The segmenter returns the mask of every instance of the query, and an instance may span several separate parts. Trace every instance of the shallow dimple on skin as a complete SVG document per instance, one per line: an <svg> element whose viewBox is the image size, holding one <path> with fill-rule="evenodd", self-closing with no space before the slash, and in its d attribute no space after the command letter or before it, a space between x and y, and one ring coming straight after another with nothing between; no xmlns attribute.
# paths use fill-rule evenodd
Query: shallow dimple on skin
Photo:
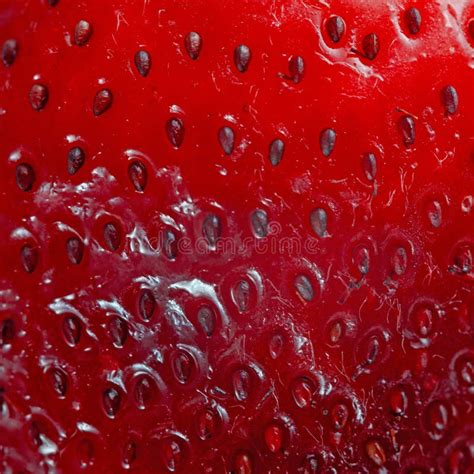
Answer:
<svg viewBox="0 0 474 474"><path fill-rule="evenodd" d="M121 231L117 224L113 222L109 222L104 225L103 231L105 244L110 251L117 251L121 244L122 238Z"/></svg>
<svg viewBox="0 0 474 474"><path fill-rule="evenodd" d="M104 391L103 396L103 401L104 409L107 415L112 418L116 415L120 407L121 401L121 397L119 392L114 388L109 388Z"/></svg>
<svg viewBox="0 0 474 474"><path fill-rule="evenodd" d="M16 171L16 179L17 185L19 189L26 192L31 191L34 185L36 179L36 175L34 170L32 166L28 163L22 163L17 166Z"/></svg>
<svg viewBox="0 0 474 474"><path fill-rule="evenodd" d="M268 232L268 218L267 214L264 210L258 209L251 213L251 222L254 234L259 238L263 238L267 236Z"/></svg>
<svg viewBox="0 0 474 474"><path fill-rule="evenodd" d="M404 115L399 119L398 123L399 129L401 133L404 145L408 147L412 146L415 142L415 123L414 118L408 115Z"/></svg>
<svg viewBox="0 0 474 474"><path fill-rule="evenodd" d="M62 330L64 334L64 338L69 345L74 346L78 344L81 338L82 330L82 325L80 321L76 316L72 315L68 315L64 317L62 325Z"/></svg>
<svg viewBox="0 0 474 474"><path fill-rule="evenodd" d="M211 249L215 249L219 238L220 238L222 233L222 229L220 220L218 216L214 214L208 214L205 218L202 225L202 233Z"/></svg>
<svg viewBox="0 0 474 474"><path fill-rule="evenodd" d="M299 275L295 278L294 285L297 293L304 301L308 302L313 300L314 296L314 291L312 283L306 275Z"/></svg>
<svg viewBox="0 0 474 474"><path fill-rule="evenodd" d="M374 181L374 180L376 176L377 168L377 164L376 157L374 153L368 152L370 153L365 153L362 158L362 164L364 173L366 177L369 181Z"/></svg>
<svg viewBox="0 0 474 474"><path fill-rule="evenodd" d="M81 263L83 257L84 249L84 245L82 241L77 237L72 237L67 240L66 245L66 249L69 260L71 263L77 265Z"/></svg>
<svg viewBox="0 0 474 474"><path fill-rule="evenodd" d="M24 271L28 273L32 273L36 270L39 260L39 251L37 247L29 244L25 244L22 248L20 253L22 264Z"/></svg>

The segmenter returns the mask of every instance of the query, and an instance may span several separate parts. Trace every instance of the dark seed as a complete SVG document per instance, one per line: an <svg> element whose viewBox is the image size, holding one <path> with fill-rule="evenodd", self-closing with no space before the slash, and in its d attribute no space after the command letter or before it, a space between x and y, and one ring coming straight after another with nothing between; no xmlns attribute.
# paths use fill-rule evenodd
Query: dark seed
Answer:
<svg viewBox="0 0 474 474"><path fill-rule="evenodd" d="M248 46L244 45L240 45L235 48L234 53L234 62L238 70L243 73L243 72L247 71L251 58L251 51Z"/></svg>
<svg viewBox="0 0 474 474"><path fill-rule="evenodd" d="M310 219L311 225L313 230L318 236L322 238L327 235L327 214L325 210L321 208L316 208L311 212Z"/></svg>
<svg viewBox="0 0 474 474"><path fill-rule="evenodd" d="M407 115L403 115L399 120L399 128L402 135L403 141L406 147L409 147L414 144L415 140L415 123L413 117Z"/></svg>
<svg viewBox="0 0 474 474"><path fill-rule="evenodd" d="M72 175L76 174L83 165L85 161L85 154L83 150L79 147L75 147L70 149L68 153L68 160L67 169L69 174Z"/></svg>
<svg viewBox="0 0 474 474"><path fill-rule="evenodd" d="M225 154L229 155L232 153L234 146L234 133L231 127L226 126L221 128L220 129L218 135L218 139L221 146Z"/></svg>
<svg viewBox="0 0 474 474"><path fill-rule="evenodd" d="M314 296L314 292L313 287L309 279L304 275L298 275L295 279L294 284L296 290L298 294L303 300L308 302L313 300Z"/></svg>
<svg viewBox="0 0 474 474"><path fill-rule="evenodd" d="M191 59L194 60L198 59L201 51L202 45L202 39L198 32L189 32L185 39L185 47L188 54Z"/></svg>
<svg viewBox="0 0 474 474"><path fill-rule="evenodd" d="M93 112L95 116L100 116L109 109L112 105L113 100L113 96L112 92L108 89L102 89L97 92L94 99L93 104Z"/></svg>
<svg viewBox="0 0 474 474"><path fill-rule="evenodd" d="M273 166L277 166L279 164L283 157L285 147L285 143L280 139L276 139L271 142L269 149L269 157L270 161Z"/></svg>
<svg viewBox="0 0 474 474"><path fill-rule="evenodd" d="M32 273L36 269L39 259L39 252L37 248L31 245L27 244L22 247L21 252L21 257L22 263L24 270L28 273Z"/></svg>
<svg viewBox="0 0 474 474"><path fill-rule="evenodd" d="M458 103L459 101L457 92L455 88L451 85L447 85L442 89L441 94L441 99L446 112L446 114L452 115L457 111L458 107Z"/></svg>
<svg viewBox="0 0 474 474"><path fill-rule="evenodd" d="M421 12L416 8L412 7L405 11L405 17L406 25L410 33L413 35L417 34L420 30L421 24Z"/></svg>
<svg viewBox="0 0 474 474"><path fill-rule="evenodd" d="M365 36L362 43L362 47L364 52L365 57L370 60L374 60L377 55L378 55L380 47L379 42L379 38L374 32Z"/></svg>
<svg viewBox="0 0 474 474"><path fill-rule="evenodd" d="M112 222L104 224L104 238L106 246L112 251L116 251L119 247L121 243L121 232L117 225Z"/></svg>
<svg viewBox="0 0 474 474"><path fill-rule="evenodd" d="M31 89L29 95L29 100L31 105L33 109L37 111L41 111L46 105L48 101L49 95L47 87L41 84L34 84Z"/></svg>
<svg viewBox="0 0 474 474"><path fill-rule="evenodd" d="M366 177L369 181L373 181L375 178L377 169L376 166L376 158L374 154L369 152L370 153L365 153L362 158L362 164L364 173Z"/></svg>
<svg viewBox="0 0 474 474"><path fill-rule="evenodd" d="M4 345L9 344L11 343L15 336L15 325L13 320L8 318L8 319L3 320L0 325L0 345Z"/></svg>
<svg viewBox="0 0 474 474"><path fill-rule="evenodd" d="M136 191L140 192L144 192L147 182L147 171L145 166L142 162L138 161L134 161L130 163L128 171L130 181L131 181Z"/></svg>
<svg viewBox="0 0 474 474"><path fill-rule="evenodd" d="M222 232L221 225L219 217L213 214L209 214L205 219L202 226L202 231L205 238L210 248L215 249L217 242L220 237Z"/></svg>
<svg viewBox="0 0 474 474"><path fill-rule="evenodd" d="M338 43L341 39L343 35L345 30L345 26L344 22L342 18L338 16L331 16L326 23L326 28L328 35L334 43Z"/></svg>
<svg viewBox="0 0 474 474"><path fill-rule="evenodd" d="M258 209L251 214L251 222L253 230L255 236L259 238L265 238L268 234L268 218L267 214L264 210Z"/></svg>
<svg viewBox="0 0 474 474"><path fill-rule="evenodd" d="M78 237L72 237L67 240L66 244L66 248L67 254L69 259L72 264L78 264L82 261L84 248L84 244Z"/></svg>
<svg viewBox="0 0 474 474"><path fill-rule="evenodd" d="M304 73L304 59L300 56L294 56L290 58L289 65L289 71L291 79L296 85L303 79Z"/></svg>
<svg viewBox="0 0 474 474"><path fill-rule="evenodd" d="M16 168L16 179L17 185L19 189L26 192L30 191L33 187L36 178L35 173L33 168L30 164L26 163L20 163Z"/></svg>
<svg viewBox="0 0 474 474"><path fill-rule="evenodd" d="M49 5L54 7L55 6L59 3L59 0L48 0L48 3Z"/></svg>
<svg viewBox="0 0 474 474"><path fill-rule="evenodd" d="M328 157L332 152L334 148L336 139L336 132L332 129L329 128L322 131L320 135L320 147L322 152L325 157Z"/></svg>
<svg viewBox="0 0 474 474"><path fill-rule="evenodd" d="M17 41L13 39L5 40L2 51L2 61L6 67L10 67L14 62L16 58L18 51L18 45Z"/></svg>
<svg viewBox="0 0 474 474"><path fill-rule="evenodd" d="M105 390L103 394L103 401L104 407L106 414L110 417L114 417L117 413L120 407L121 398L119 393L115 388L110 388Z"/></svg>
<svg viewBox="0 0 474 474"><path fill-rule="evenodd" d="M156 308L156 301L154 296L151 290L145 289L142 293L140 297L139 304L139 309L140 315L143 320L148 321L151 319Z"/></svg>
<svg viewBox="0 0 474 474"><path fill-rule="evenodd" d="M184 139L184 126L182 121L178 118L172 118L167 121L166 126L166 130L168 138L170 142L175 148L179 148L182 144Z"/></svg>
<svg viewBox="0 0 474 474"><path fill-rule="evenodd" d="M75 28L75 44L81 47L85 45L90 39L92 35L92 26L88 21L84 20L80 20L77 24Z"/></svg>
<svg viewBox="0 0 474 474"><path fill-rule="evenodd" d="M142 77L146 77L149 74L151 66L151 56L146 50L140 50L135 54L134 59L135 65L139 73Z"/></svg>

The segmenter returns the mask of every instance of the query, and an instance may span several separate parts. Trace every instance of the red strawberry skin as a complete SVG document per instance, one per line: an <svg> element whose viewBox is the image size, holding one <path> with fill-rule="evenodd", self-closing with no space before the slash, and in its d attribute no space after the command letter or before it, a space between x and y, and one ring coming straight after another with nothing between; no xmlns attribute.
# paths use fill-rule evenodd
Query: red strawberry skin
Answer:
<svg viewBox="0 0 474 474"><path fill-rule="evenodd" d="M0 242L0 463L3 472L133 472L470 473L474 471L474 296L474 119L474 7L471 2L251 1L4 0L0 5Z"/></svg>

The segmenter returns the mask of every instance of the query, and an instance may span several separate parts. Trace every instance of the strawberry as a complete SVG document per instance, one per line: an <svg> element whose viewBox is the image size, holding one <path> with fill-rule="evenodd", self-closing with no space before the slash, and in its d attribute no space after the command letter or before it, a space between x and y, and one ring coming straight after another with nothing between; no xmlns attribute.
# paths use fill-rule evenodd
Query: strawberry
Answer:
<svg viewBox="0 0 474 474"><path fill-rule="evenodd" d="M474 4L466 1L377 2L346 0L315 2L276 0L248 1L4 0L0 6L0 193L0 461L3 472L96 472L369 473L474 473L474 209L474 135L473 118Z"/></svg>

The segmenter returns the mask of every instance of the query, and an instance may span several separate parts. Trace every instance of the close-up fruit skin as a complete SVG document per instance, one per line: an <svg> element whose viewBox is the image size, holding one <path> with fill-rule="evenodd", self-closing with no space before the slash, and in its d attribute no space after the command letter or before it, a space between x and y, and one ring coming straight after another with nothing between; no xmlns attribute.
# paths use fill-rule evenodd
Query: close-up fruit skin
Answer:
<svg viewBox="0 0 474 474"><path fill-rule="evenodd" d="M80 0L0 0L0 471L6 473L338 473L474 473L474 3L470 0Z"/></svg>

